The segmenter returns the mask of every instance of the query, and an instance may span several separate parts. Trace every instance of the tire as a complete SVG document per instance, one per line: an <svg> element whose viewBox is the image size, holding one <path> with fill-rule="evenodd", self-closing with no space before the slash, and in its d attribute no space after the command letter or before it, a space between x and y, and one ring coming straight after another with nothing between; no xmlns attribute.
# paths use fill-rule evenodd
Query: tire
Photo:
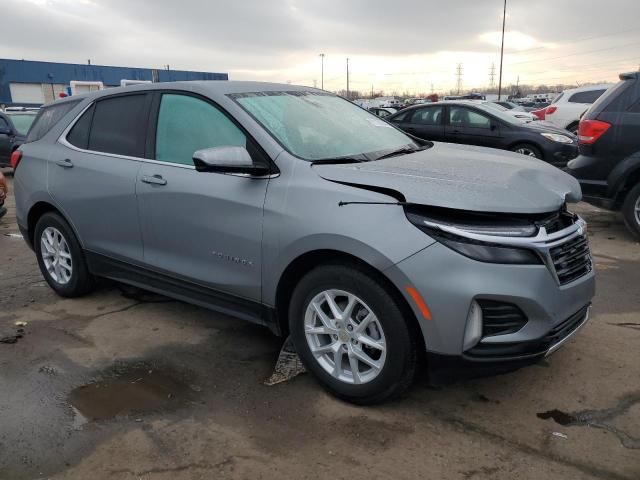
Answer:
<svg viewBox="0 0 640 480"><path fill-rule="evenodd" d="M640 183L628 192L625 198L622 209L623 216L626 226L637 239L640 239Z"/></svg>
<svg viewBox="0 0 640 480"><path fill-rule="evenodd" d="M538 159L543 159L543 155L540 149L534 145L530 144L522 143L524 144L519 144L512 147L511 151L522 154L528 156L534 157Z"/></svg>
<svg viewBox="0 0 640 480"><path fill-rule="evenodd" d="M339 398L360 405L374 404L400 395L411 386L417 367L417 342L398 305L388 291L374 278L355 266L330 264L315 268L302 278L292 294L289 310L289 326L294 345L305 367L312 372L325 388ZM328 301L324 293L328 293L342 313L347 309L346 304L355 297L354 306L348 320L334 330L327 329L325 321L334 329L336 316L331 313ZM324 314L325 322L321 321L319 314L312 306L314 300ZM340 358L340 373L335 370L335 356ZM308 332L311 327L331 334ZM312 345L321 352L312 353ZM357 374L353 376L354 366ZM374 368L372 361L379 367Z"/></svg>
<svg viewBox="0 0 640 480"><path fill-rule="evenodd" d="M89 273L85 257L78 241L68 223L57 213L47 212L36 223L34 238L34 247L38 263L43 276L51 288L59 295L65 297L78 297L86 294L94 289L95 283L93 276Z"/></svg>

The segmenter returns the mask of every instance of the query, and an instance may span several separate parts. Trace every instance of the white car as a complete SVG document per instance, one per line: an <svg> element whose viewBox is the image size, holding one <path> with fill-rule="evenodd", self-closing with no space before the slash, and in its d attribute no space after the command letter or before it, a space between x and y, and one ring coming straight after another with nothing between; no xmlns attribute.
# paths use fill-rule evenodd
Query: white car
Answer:
<svg viewBox="0 0 640 480"><path fill-rule="evenodd" d="M533 112L539 119L548 121L558 127L566 129L577 135L579 122L581 117L586 111L612 84L600 84L587 86L563 91L559 96L555 98L551 104L543 109Z"/></svg>

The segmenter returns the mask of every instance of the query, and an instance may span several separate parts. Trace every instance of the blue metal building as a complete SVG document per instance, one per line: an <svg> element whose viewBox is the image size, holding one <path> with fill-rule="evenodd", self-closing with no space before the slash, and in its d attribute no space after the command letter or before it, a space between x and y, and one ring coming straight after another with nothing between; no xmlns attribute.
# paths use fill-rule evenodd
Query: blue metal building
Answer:
<svg viewBox="0 0 640 480"><path fill-rule="evenodd" d="M107 87L120 86L121 80L142 80L160 82L194 80L228 80L228 73L217 73L159 69L119 67L84 64L71 64L22 60L0 59L0 104L6 105L37 106L55 99L59 93L65 91L71 81L100 81Z"/></svg>

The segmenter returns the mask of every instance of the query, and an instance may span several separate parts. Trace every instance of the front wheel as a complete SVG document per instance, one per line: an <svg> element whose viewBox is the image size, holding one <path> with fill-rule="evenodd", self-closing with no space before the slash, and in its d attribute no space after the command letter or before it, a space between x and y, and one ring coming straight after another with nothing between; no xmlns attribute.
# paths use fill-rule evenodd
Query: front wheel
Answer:
<svg viewBox="0 0 640 480"><path fill-rule="evenodd" d="M638 184L627 193L622 209L624 220L627 227L636 238L640 239L640 184Z"/></svg>
<svg viewBox="0 0 640 480"><path fill-rule="evenodd" d="M539 159L543 159L543 155L539 148L533 145L529 144L520 144L515 146L511 149L513 152L522 154L527 156L534 157Z"/></svg>
<svg viewBox="0 0 640 480"><path fill-rule="evenodd" d="M312 372L329 391L338 397L357 404L373 404L401 394L410 386L416 369L417 357L416 339L412 335L400 308L387 290L374 278L357 268L340 265L326 265L312 270L299 283L292 296L289 313L290 330L297 351L307 369Z"/></svg>

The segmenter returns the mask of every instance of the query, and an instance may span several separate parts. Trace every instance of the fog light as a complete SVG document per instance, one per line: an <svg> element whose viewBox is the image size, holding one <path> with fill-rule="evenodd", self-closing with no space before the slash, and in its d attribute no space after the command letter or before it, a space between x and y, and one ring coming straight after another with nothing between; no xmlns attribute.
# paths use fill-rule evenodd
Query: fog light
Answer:
<svg viewBox="0 0 640 480"><path fill-rule="evenodd" d="M474 300L471 304L468 314L463 345L463 351L466 351L476 345L480 339L482 334L482 311L478 303Z"/></svg>

